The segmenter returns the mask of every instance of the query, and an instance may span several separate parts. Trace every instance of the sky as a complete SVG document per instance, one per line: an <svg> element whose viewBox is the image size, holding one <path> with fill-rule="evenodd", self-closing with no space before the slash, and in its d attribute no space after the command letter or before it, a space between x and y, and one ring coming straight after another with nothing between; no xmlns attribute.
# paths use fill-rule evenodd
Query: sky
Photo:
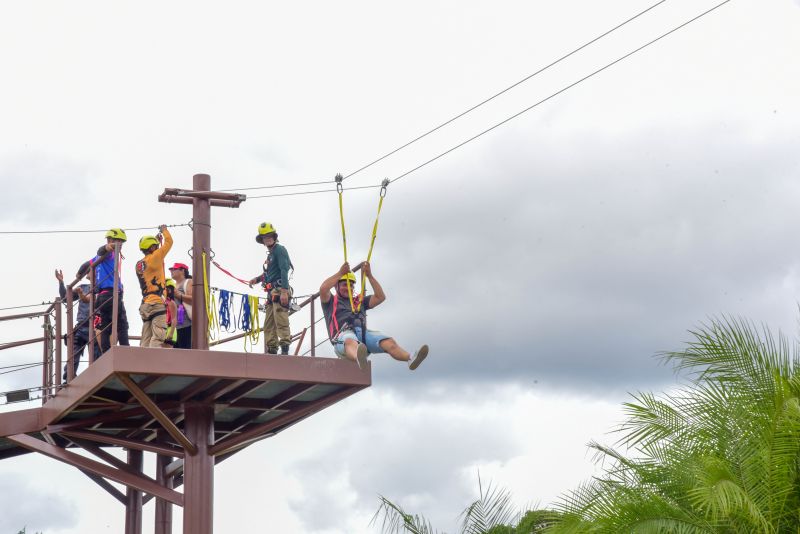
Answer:
<svg viewBox="0 0 800 534"><path fill-rule="evenodd" d="M215 532L376 533L370 522L382 494L452 534L457 531L458 514L478 493L478 479L509 489L518 508L550 504L598 470L586 445L593 440L611 444L630 392L667 390L681 381L657 356L685 345L693 327L719 316L740 316L797 337L800 260L794 230L798 227L800 95L800 3L796 0L732 0L710 14L388 186L373 258L373 272L387 292L387 302L370 314L370 326L393 336L410 351L428 342L431 355L415 373L381 355L373 356L373 387L233 457L216 468ZM570 0L563 2L346 2L11 3L0 6L0 239L6 252L0 270L6 284L0 308L46 301L56 296L55 268L70 274L103 243L103 233L12 235L2 231L153 227L148 231L129 231L123 282L134 289L135 241L160 224L186 224L190 207L156 202L164 187L190 187L193 173L208 173L217 190L328 180L364 165L525 77L647 7L654 2ZM347 186L373 185L402 174L599 69L716 4L705 0L667 0L637 20L463 118L345 181ZM259 222L272 221L292 258L296 294L312 293L343 262L337 199L333 193L252 199L275 190L247 190L249 198L240 208L212 210L212 245L218 262L244 279L259 274L265 251L253 241ZM78 471L50 459L28 455L0 462L0 496L5 504L0 530L69 534L120 531L123 508ZM377 188L344 192L349 259L365 258L378 201ZM28 320L0 324L0 343L38 336L41 324ZM35 370L0 374L0 392L37 385L41 375ZM190 231L176 226L169 260L189 263ZM0 367L38 360L40 347L2 350ZM213 270L210 284L240 292L245 287ZM136 291L125 295L133 335L138 332ZM144 532L152 532L152 508L145 507ZM309 321L304 312L292 318L295 332Z"/></svg>

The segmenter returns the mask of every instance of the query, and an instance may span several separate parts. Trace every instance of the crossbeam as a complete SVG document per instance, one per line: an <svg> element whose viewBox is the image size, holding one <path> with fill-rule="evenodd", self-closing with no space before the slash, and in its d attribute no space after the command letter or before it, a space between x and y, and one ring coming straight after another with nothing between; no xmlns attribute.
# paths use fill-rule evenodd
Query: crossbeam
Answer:
<svg viewBox="0 0 800 534"><path fill-rule="evenodd" d="M127 486L149 493L173 503L182 506L184 501L183 495L175 491L162 487L152 480L143 476L131 474L83 456L49 444L26 434L18 434L5 438L10 441L29 450L39 453L78 468L115 481Z"/></svg>

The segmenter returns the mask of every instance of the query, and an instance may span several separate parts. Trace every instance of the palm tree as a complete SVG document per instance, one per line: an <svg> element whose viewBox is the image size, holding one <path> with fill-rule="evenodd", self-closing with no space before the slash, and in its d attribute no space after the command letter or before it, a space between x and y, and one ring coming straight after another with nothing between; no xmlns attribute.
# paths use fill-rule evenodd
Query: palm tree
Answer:
<svg viewBox="0 0 800 534"><path fill-rule="evenodd" d="M705 533L800 532L800 353L798 345L745 321L722 318L691 332L694 338L683 351L663 354L664 360L687 374L687 383L673 393L658 396L641 392L625 405L627 419L618 430L621 436L616 448L590 444L605 467L604 474L564 496L556 508L563 514L548 532Z"/></svg>
<svg viewBox="0 0 800 534"><path fill-rule="evenodd" d="M479 476L479 497L461 513L460 534L530 534L541 531L552 520L552 512L539 510L529 511L523 515L514 510L510 494L507 490L495 488L490 484L484 489ZM439 534L424 517L410 514L384 496L380 496L381 504L371 523L377 523L380 517L381 530L382 534Z"/></svg>

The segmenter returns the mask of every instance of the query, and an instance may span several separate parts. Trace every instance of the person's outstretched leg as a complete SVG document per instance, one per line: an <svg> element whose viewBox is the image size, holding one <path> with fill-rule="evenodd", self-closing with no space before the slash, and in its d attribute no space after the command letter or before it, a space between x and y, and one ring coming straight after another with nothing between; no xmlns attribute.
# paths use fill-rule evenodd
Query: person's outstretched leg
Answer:
<svg viewBox="0 0 800 534"><path fill-rule="evenodd" d="M428 352L428 345L423 345L414 353L413 357L392 338L387 338L380 341L379 345L382 350L387 353L393 358L399 361L408 362L410 370L415 370L427 356Z"/></svg>
<svg viewBox="0 0 800 534"><path fill-rule="evenodd" d="M386 338L379 342L379 346L384 352L389 354L393 358L400 361L408 362L410 358L410 353L404 349L392 338Z"/></svg>

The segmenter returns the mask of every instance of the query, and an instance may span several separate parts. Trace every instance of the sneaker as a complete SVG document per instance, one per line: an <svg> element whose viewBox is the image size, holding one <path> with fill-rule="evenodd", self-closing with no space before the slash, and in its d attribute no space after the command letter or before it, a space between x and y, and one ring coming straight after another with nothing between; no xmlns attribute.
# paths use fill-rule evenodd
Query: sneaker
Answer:
<svg viewBox="0 0 800 534"><path fill-rule="evenodd" d="M357 355L356 362L360 370L365 370L367 366L368 349L365 344L359 343L357 350Z"/></svg>
<svg viewBox="0 0 800 534"><path fill-rule="evenodd" d="M409 369L413 371L419 366L426 357L428 353L429 349L428 345L422 345L414 354L412 359L409 362Z"/></svg>
<svg viewBox="0 0 800 534"><path fill-rule="evenodd" d="M267 354L277 354L277 347L269 347L267 351Z"/></svg>
<svg viewBox="0 0 800 534"><path fill-rule="evenodd" d="M280 350L281 355L288 355L289 353L289 345L281 345L281 352Z"/></svg>

